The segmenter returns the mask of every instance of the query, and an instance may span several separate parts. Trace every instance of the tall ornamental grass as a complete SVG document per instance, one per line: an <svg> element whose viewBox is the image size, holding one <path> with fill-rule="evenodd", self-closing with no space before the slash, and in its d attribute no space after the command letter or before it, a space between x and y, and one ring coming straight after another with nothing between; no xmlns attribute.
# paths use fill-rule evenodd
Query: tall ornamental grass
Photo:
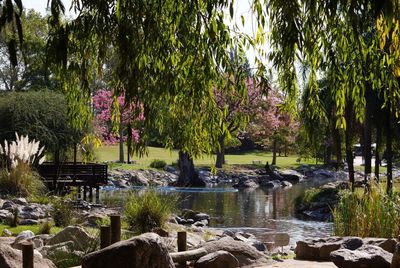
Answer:
<svg viewBox="0 0 400 268"><path fill-rule="evenodd" d="M29 140L28 136L19 136L16 132L16 140L11 142L4 141L4 145L0 144L0 155L3 159L4 167L0 172L0 194L6 195L23 196L42 195L45 188L45 186L41 180L39 175L31 169L31 165L36 164L41 164L46 158L42 156L44 148L45 147L39 148L39 142Z"/></svg>
<svg viewBox="0 0 400 268"><path fill-rule="evenodd" d="M383 237L387 238L396 237L400 234L400 210L399 195L394 194L390 196L380 187L376 185L372 185L368 193L362 194L356 192L352 192L348 190L342 191L340 201L337 207L333 210L334 220L334 234L340 236L378 237Z"/></svg>
<svg viewBox="0 0 400 268"><path fill-rule="evenodd" d="M124 212L125 219L128 224L130 229L138 233L143 233L151 231L154 227L163 227L168 220L171 214L176 209L179 199L177 195L158 192L153 189L149 189L141 192L131 192L128 196Z"/></svg>

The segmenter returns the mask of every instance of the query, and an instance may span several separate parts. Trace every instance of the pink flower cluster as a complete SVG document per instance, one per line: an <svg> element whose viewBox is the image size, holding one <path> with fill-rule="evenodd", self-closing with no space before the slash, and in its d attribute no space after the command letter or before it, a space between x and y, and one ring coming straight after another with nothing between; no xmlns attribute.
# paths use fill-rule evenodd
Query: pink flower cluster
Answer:
<svg viewBox="0 0 400 268"><path fill-rule="evenodd" d="M100 135L104 143L108 145L116 144L120 139L119 135L115 134L112 130L112 117L114 105L114 100L113 93L109 90L105 89L101 89L96 92L92 99L93 101L93 105L95 116L95 124L96 130ZM126 103L124 94L117 97L117 101L120 108L121 114L121 119L122 127L126 127L128 124L132 124L137 121L144 121L144 116L141 111L138 116L134 116L138 109L142 110L143 107L137 106L133 103ZM131 136L134 142L138 142L140 138L139 130L132 128ZM127 142L127 135L125 130L122 139Z"/></svg>

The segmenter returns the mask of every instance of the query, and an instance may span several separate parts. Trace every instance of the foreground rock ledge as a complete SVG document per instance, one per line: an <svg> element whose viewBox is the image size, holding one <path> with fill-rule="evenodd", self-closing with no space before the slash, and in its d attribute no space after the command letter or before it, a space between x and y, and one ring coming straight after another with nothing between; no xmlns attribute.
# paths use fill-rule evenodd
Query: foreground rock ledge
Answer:
<svg viewBox="0 0 400 268"><path fill-rule="evenodd" d="M14 249L11 246L4 243L0 243L0 267L3 268L18 268L22 267L22 251ZM47 259L41 258L35 255L34 262L34 267L37 268L56 268L56 267L51 261Z"/></svg>
<svg viewBox="0 0 400 268"><path fill-rule="evenodd" d="M376 238L365 238L361 239L356 237L327 237L329 238L311 239L307 239L303 241L298 241L295 251L297 259L303 260L324 261L329 261L331 252L335 251L342 248L353 250L355 250L365 245L372 245L377 246L390 253L394 252L396 244L396 240L392 239Z"/></svg>
<svg viewBox="0 0 400 268"><path fill-rule="evenodd" d="M122 268L171 268L175 267L171 258L169 255L167 248L158 235L153 233L146 233L139 236L123 241L121 241L103 249L89 254L84 257L82 263L82 268L107 268L111 267Z"/></svg>
<svg viewBox="0 0 400 268"><path fill-rule="evenodd" d="M392 254L384 250L380 247L371 245L365 245L355 250L345 249L341 249L334 251L330 254L330 258L335 265L340 268L354 268L358 267L379 268L390 268L391 266Z"/></svg>

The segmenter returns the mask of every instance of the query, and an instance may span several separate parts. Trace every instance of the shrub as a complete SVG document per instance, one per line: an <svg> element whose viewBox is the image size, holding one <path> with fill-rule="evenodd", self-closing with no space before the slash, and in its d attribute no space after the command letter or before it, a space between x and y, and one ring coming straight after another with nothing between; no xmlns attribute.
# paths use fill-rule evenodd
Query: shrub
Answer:
<svg viewBox="0 0 400 268"><path fill-rule="evenodd" d="M45 189L45 187L38 174L31 170L31 164L39 164L43 162L45 158L42 156L44 147L39 149L39 142L29 140L28 136L19 136L16 132L16 141L10 142L5 141L4 145L0 145L0 153L5 161L6 168L0 172L0 194L25 196L36 195L41 195Z"/></svg>
<svg viewBox="0 0 400 268"><path fill-rule="evenodd" d="M6 170L0 170L0 194L2 195L21 196L25 197L34 195L37 196L44 195L42 194L46 191L46 187L40 177L36 172L31 171L29 165L22 163L17 166L9 172Z"/></svg>
<svg viewBox="0 0 400 268"><path fill-rule="evenodd" d="M155 159L150 163L150 167L158 169L163 169L167 164L164 160L156 159Z"/></svg>
<svg viewBox="0 0 400 268"><path fill-rule="evenodd" d="M130 193L127 200L124 213L125 219L128 224L130 229L139 233L143 233L151 231L154 227L164 227L165 224L173 210L176 208L178 201L178 195L164 194L157 192L152 188L141 193L135 192Z"/></svg>
<svg viewBox="0 0 400 268"><path fill-rule="evenodd" d="M45 220L44 223L43 221L39 227L38 235L39 234L50 234L51 232L52 224L49 220Z"/></svg>
<svg viewBox="0 0 400 268"><path fill-rule="evenodd" d="M316 202L328 202L337 199L339 190L335 188L312 188L307 190L295 199L294 203L296 208L300 206L300 205L309 206L311 203Z"/></svg>
<svg viewBox="0 0 400 268"><path fill-rule="evenodd" d="M385 193L385 191L378 186L373 185L368 193L360 196L357 192L353 193L347 190L341 192L341 196L339 204L333 212L334 218L334 234L341 236L379 237L397 237L400 233L400 227L398 223L400 222L399 199L397 195L390 196Z"/></svg>
<svg viewBox="0 0 400 268"><path fill-rule="evenodd" d="M70 225L74 216L74 212L73 209L70 204L69 204L64 200L61 198L54 198L51 202L52 204L52 208L51 215L54 221L55 226L60 227L64 227Z"/></svg>

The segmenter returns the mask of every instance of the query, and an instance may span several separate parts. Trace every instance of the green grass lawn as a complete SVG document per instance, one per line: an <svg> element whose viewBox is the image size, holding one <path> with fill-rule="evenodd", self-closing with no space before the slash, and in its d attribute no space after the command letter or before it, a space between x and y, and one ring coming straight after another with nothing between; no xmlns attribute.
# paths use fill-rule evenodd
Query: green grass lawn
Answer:
<svg viewBox="0 0 400 268"><path fill-rule="evenodd" d="M148 147L148 155L141 158L134 156L131 159L136 163L128 165L115 164L111 167L120 167L128 169L149 168L150 163L155 159L163 160L169 165L177 162L178 156L178 151L174 150L170 151L163 148ZM272 158L272 152L256 151L251 151L246 153L236 154L226 154L226 161L228 166L252 166L257 167L264 166L267 161L271 164ZM111 162L118 161L119 157L119 147L117 146L104 146L97 149L95 151L96 160L100 162ZM313 159L306 161L303 158L301 162L297 162L298 156L292 155L285 157L277 157L277 166L280 168L291 168L296 167L302 164L313 164L315 163ZM211 166L215 164L215 156L203 155L205 156L194 160L196 166ZM261 164L253 164L253 161L260 161ZM125 155L125 160L127 159Z"/></svg>
<svg viewBox="0 0 400 268"><path fill-rule="evenodd" d="M3 224L0 224L0 234L2 233L4 229L8 229L14 236L18 235L19 233L26 230L30 230L35 234L39 234L40 225L20 225L16 227L11 227L7 225ZM54 234L58 232L64 228L58 227L52 227L50 232L52 233L50 234Z"/></svg>

